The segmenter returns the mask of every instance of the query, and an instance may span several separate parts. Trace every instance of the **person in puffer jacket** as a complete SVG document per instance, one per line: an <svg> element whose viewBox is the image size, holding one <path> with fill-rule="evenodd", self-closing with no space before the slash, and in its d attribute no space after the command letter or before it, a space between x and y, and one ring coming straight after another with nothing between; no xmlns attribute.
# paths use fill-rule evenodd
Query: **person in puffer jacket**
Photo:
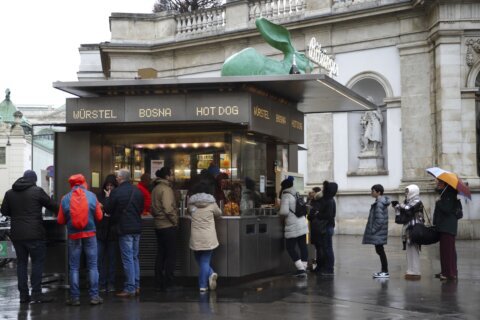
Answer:
<svg viewBox="0 0 480 320"><path fill-rule="evenodd" d="M371 187L371 196L377 200L371 205L371 206L367 223L363 238L362 244L371 244L375 245L375 249L380 258L381 264L381 271L372 274L373 278L389 278L388 263L386 255L384 250L384 246L387 242L388 230L388 207L390 204L389 198L383 195L384 189L382 185L378 184Z"/></svg>
<svg viewBox="0 0 480 320"><path fill-rule="evenodd" d="M306 277L306 270L308 259L308 253L306 241L306 235L308 231L307 221L305 216L299 217L295 216L296 200L296 192L293 186L293 177L289 177L281 182L280 203L279 215L285 216L285 228L284 235L286 239L286 249L297 269L295 276L300 277ZM297 245L300 251L300 256L296 249Z"/></svg>
<svg viewBox="0 0 480 320"><path fill-rule="evenodd" d="M191 217L190 249L194 251L195 258L199 266L199 275L198 279L200 292L206 292L210 287L210 290L215 290L218 275L214 271L210 265L213 250L219 246L216 231L214 218L221 216L222 213L216 202L214 195L215 186L210 185L210 181L206 180L201 180L195 185L191 187L191 195L188 201L188 211Z"/></svg>
<svg viewBox="0 0 480 320"><path fill-rule="evenodd" d="M87 190L87 184L83 175L79 174L75 174L68 179L72 190L62 198L57 220L58 224L66 224L68 236L69 260L70 298L67 302L67 304L76 306L80 305L79 271L80 267L80 259L82 250L85 254L90 283L89 293L90 297L90 304L95 305L100 304L104 301L99 297L98 288L97 246L95 220L100 221L103 217L103 212L95 194Z"/></svg>

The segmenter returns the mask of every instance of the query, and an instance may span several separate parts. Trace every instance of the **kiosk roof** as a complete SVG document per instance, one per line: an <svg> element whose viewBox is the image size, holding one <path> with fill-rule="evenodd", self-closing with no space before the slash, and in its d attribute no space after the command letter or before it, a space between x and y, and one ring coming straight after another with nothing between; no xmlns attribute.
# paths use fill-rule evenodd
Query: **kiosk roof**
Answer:
<svg viewBox="0 0 480 320"><path fill-rule="evenodd" d="M80 97L101 97L125 95L141 95L171 93L180 93L206 91L257 90L262 90L297 103L298 110L304 113L312 113L362 111L376 108L374 104L326 75L320 74L302 74L298 75L248 76L209 77L197 78L167 78L145 79L133 79L63 82L54 82L52 87Z"/></svg>

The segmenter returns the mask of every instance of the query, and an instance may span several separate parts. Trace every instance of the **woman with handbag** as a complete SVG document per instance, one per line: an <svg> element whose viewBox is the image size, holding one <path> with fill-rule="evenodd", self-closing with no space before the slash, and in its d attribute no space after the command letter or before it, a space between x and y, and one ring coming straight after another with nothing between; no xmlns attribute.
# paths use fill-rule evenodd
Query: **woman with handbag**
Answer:
<svg viewBox="0 0 480 320"><path fill-rule="evenodd" d="M437 179L436 181L437 185L436 189L440 194L440 199L436 202L434 211L433 224L435 225L440 236L440 252L441 272L435 276L442 280L455 280L457 277L457 258L455 246L455 238L457 233L458 223L456 213L459 201L457 201L457 191L453 188L441 180Z"/></svg>
<svg viewBox="0 0 480 320"><path fill-rule="evenodd" d="M405 280L420 280L421 276L420 265L420 246L412 241L410 238L410 231L413 226L418 223L424 223L423 210L424 207L419 195L420 191L417 185L412 184L406 187L405 192L405 200L402 205L395 201L392 201L392 205L395 209L396 214L395 219L395 223L403 225L402 230L402 238L404 245L404 250L406 250L407 264L407 270L405 276Z"/></svg>

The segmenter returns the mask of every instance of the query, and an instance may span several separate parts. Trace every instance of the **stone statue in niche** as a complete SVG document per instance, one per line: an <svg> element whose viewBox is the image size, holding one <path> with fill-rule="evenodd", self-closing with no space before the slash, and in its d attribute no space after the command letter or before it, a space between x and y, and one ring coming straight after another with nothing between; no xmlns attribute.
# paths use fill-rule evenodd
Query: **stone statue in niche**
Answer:
<svg viewBox="0 0 480 320"><path fill-rule="evenodd" d="M383 118L382 113L379 106L376 110L372 110L366 111L364 115L361 118L360 123L362 127L362 133L361 142L362 148L361 153L366 153L381 154L382 142L382 128Z"/></svg>

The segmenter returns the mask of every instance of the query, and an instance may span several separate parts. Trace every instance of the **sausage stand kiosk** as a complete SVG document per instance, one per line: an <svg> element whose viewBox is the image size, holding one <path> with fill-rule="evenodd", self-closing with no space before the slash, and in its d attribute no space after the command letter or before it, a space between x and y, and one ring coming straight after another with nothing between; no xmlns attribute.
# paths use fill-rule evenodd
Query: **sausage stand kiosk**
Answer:
<svg viewBox="0 0 480 320"><path fill-rule="evenodd" d="M326 76L317 74L255 77L232 77L181 79L117 80L83 82L55 82L54 87L79 97L66 99L66 131L55 135L55 194L58 199L69 190L67 180L74 173L83 173L94 192L99 190L105 176L122 168L130 169L134 184L144 172L152 174L164 165L173 167L176 178L175 189L178 194L180 222L177 256L177 275L182 276L197 276L197 266L188 247L190 224L185 208L186 191L192 178L212 164L229 176L225 194L235 182L245 188L244 182L247 177L256 182L257 191L261 191L263 205L255 207L250 203L240 205L239 216L223 216L216 224L220 246L216 249L212 262L221 277L241 277L280 268L284 253L282 221L272 207L275 198L276 170L297 171L297 145L304 142L304 112L321 112L320 106L327 104L326 108L336 107L338 111L367 109L373 107L369 102ZM153 275L156 247L152 217L144 217L140 248L141 275Z"/></svg>

